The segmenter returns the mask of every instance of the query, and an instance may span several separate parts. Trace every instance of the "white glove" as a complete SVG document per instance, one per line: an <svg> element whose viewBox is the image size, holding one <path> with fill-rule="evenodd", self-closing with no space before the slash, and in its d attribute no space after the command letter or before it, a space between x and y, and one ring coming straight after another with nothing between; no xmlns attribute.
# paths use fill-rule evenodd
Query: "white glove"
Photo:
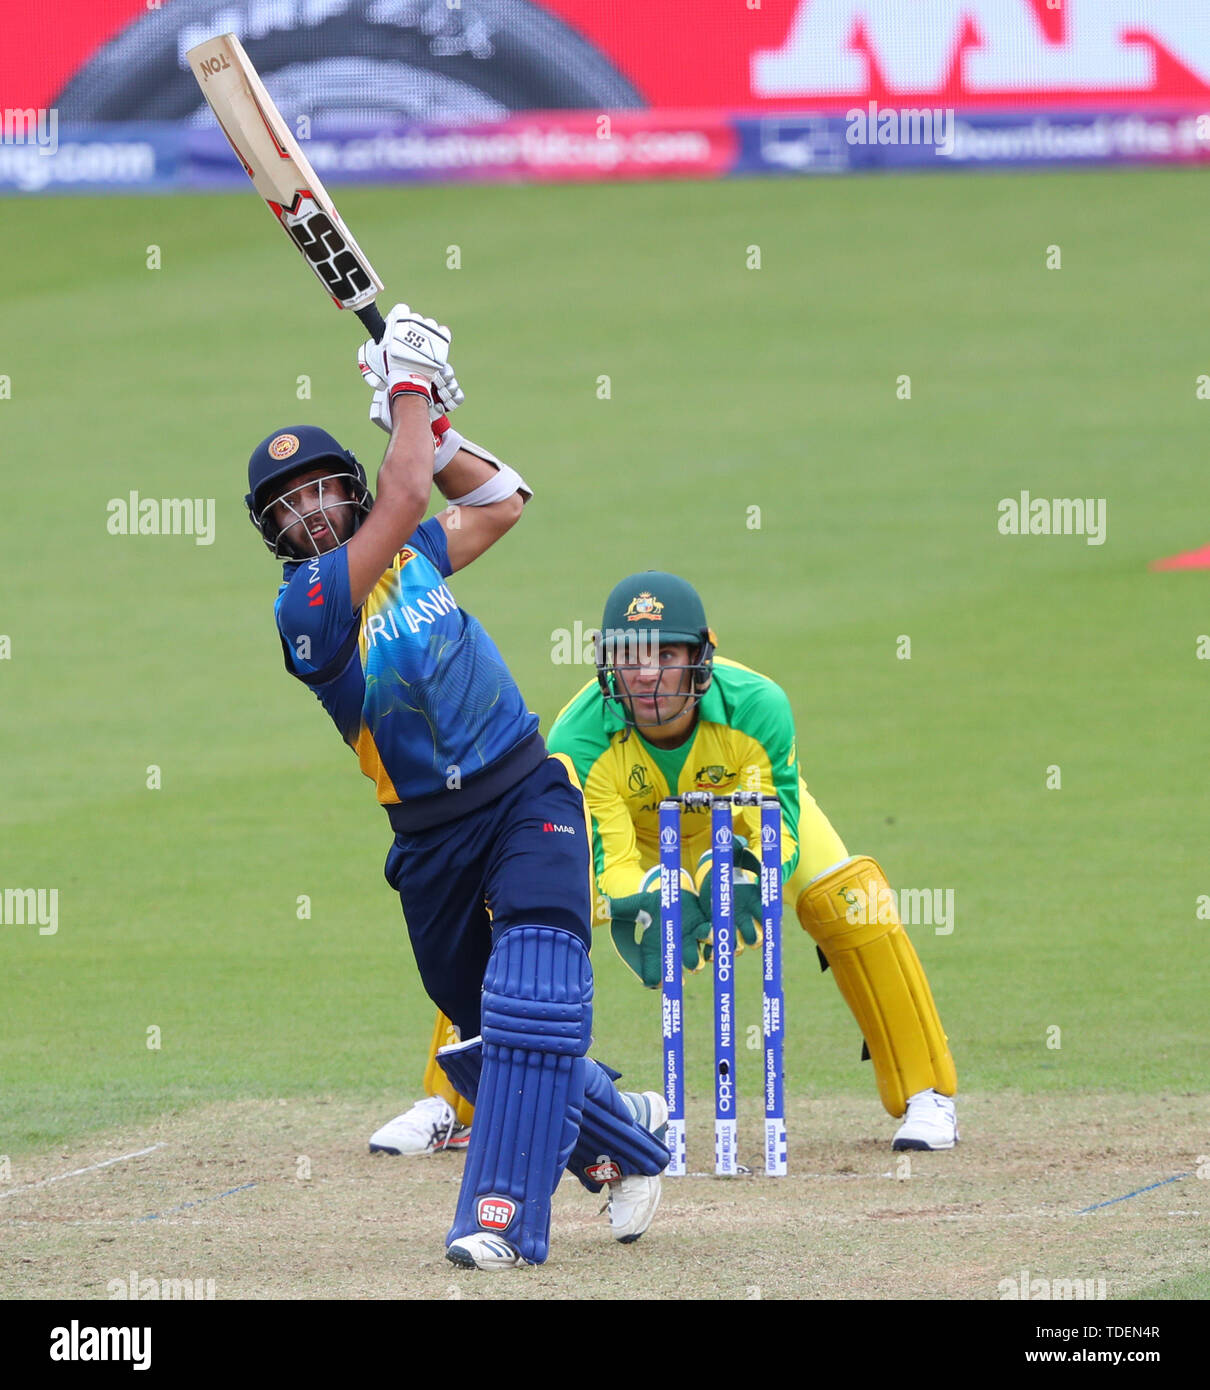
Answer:
<svg viewBox="0 0 1210 1390"><path fill-rule="evenodd" d="M431 399L430 418L435 419L448 414L459 407L465 400L465 395L456 378L452 364L447 362L433 379L431 385Z"/></svg>
<svg viewBox="0 0 1210 1390"><path fill-rule="evenodd" d="M454 375L452 365L447 363L432 380L429 407L430 423L444 419L464 402L465 396ZM387 385L375 387L368 415L371 421L389 434L392 429L390 397ZM374 374L366 372L366 381L373 385Z"/></svg>
<svg viewBox="0 0 1210 1390"><path fill-rule="evenodd" d="M383 386L375 391L371 401L369 416L371 422L389 434L392 432L393 424L391 414L391 408L387 388Z"/></svg>
<svg viewBox="0 0 1210 1390"><path fill-rule="evenodd" d="M414 313L407 304L397 304L386 317L386 327L381 343L369 339L358 351L358 363L364 379L375 391L386 388L392 395L404 390L431 397L432 380L447 365L451 334L448 327Z"/></svg>

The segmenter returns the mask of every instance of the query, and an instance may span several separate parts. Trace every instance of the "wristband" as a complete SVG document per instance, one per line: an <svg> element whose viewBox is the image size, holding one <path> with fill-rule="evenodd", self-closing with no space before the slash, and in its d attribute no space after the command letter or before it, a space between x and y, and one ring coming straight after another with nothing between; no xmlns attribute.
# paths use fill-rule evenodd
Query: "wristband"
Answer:
<svg viewBox="0 0 1210 1390"><path fill-rule="evenodd" d="M418 394L431 401L431 383L421 374L408 372L396 376L390 383L388 389L389 398L392 402L399 396L405 394Z"/></svg>

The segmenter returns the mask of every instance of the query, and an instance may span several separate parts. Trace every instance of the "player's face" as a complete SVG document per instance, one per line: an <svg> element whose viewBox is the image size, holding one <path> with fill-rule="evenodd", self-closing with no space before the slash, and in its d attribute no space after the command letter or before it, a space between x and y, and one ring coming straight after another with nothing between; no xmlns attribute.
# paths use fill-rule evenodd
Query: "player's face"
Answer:
<svg viewBox="0 0 1210 1390"><path fill-rule="evenodd" d="M690 664L694 649L687 643L661 643L657 651L641 645L636 653L630 653L614 664L620 694L626 699L636 726L664 725L675 719L684 711L692 693Z"/></svg>
<svg viewBox="0 0 1210 1390"><path fill-rule="evenodd" d="M270 519L279 530L279 543L294 555L302 556L326 553L347 541L355 528L357 511L347 477L333 476L331 468L318 467L286 480L271 502Z"/></svg>

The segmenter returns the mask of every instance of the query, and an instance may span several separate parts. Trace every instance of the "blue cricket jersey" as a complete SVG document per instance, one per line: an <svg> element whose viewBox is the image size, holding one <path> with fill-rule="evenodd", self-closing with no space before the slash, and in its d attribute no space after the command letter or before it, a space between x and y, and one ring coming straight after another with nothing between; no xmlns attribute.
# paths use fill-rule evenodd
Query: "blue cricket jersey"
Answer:
<svg viewBox="0 0 1210 1390"><path fill-rule="evenodd" d="M444 581L451 574L444 528L436 517L417 528L357 612L352 609L346 546L285 567L274 609L289 672L310 686L371 779L396 831L410 831L441 823L473 811L527 775L547 756L536 715L529 711L499 652L480 622L460 608Z"/></svg>

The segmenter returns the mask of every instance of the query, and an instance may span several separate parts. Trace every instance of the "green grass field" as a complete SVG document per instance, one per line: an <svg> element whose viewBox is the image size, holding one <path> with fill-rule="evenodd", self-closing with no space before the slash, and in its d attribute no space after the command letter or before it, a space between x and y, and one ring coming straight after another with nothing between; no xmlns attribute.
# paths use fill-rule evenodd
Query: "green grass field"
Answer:
<svg viewBox="0 0 1210 1390"><path fill-rule="evenodd" d="M592 669L552 662L552 631L593 624L615 579L643 566L684 572L701 590L723 653L775 677L792 697L807 782L852 851L878 856L895 886L954 889L955 930L914 930L966 1090L984 1094L1186 1095L1205 1088L1205 828L1206 577L1147 572L1151 559L1210 541L1203 468L1208 402L1197 400L1210 276L1204 241L1210 184L1195 172L1078 175L892 178L639 186L345 191L340 208L390 288L455 327L455 361L468 398L457 425L522 469L537 493L518 529L452 586L497 640L544 728ZM390 835L369 786L310 694L283 674L270 610L278 575L241 506L247 453L271 428L322 423L372 464L381 452L354 364L360 325L325 306L318 286L250 192L225 197L8 201L1 214L16 266L0 291L0 375L12 379L0 416L6 475L0 695L5 714L0 886L58 889L58 933L0 925L0 1150L14 1161L99 1131L217 1102L277 1097L414 1098L432 1021L381 866ZM868 1099L866 1136L890 1138L856 1028L807 941L787 918L788 1083L795 1096ZM595 1053L647 1087L658 1083L658 1008L599 939ZM216 540L108 535L106 502L129 494L217 499ZM1106 499L1108 540L998 534L997 501L1020 494ZM693 983L691 1081L708 1104L707 977ZM749 1022L760 1019L755 970L740 962ZM759 1053L750 1053L740 1087L756 1106Z"/></svg>

